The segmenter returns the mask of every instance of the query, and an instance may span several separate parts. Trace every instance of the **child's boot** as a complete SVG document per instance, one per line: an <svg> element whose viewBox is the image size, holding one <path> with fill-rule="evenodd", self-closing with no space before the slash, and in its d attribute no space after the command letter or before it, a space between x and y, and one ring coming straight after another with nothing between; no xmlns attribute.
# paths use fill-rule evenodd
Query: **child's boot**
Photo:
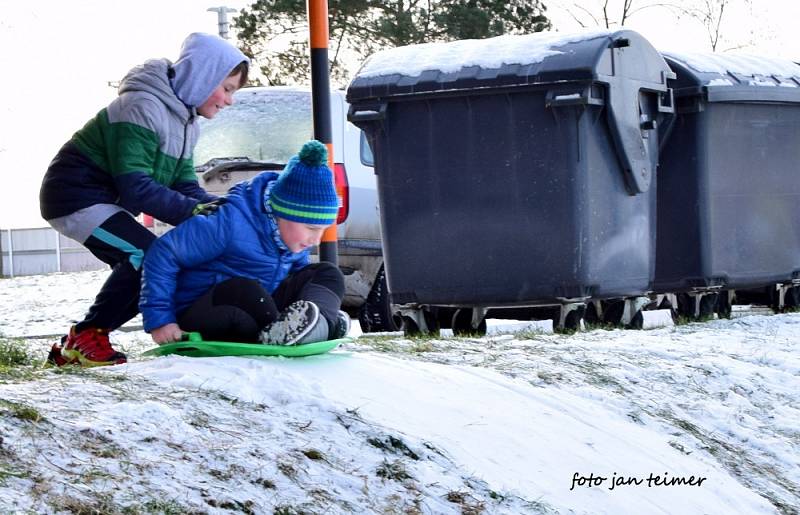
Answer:
<svg viewBox="0 0 800 515"><path fill-rule="evenodd" d="M265 344L276 345L295 345L326 340L328 333L328 323L320 314L318 307L312 302L300 300L289 305L276 320L264 328L260 334L260 341Z"/></svg>
<svg viewBox="0 0 800 515"><path fill-rule="evenodd" d="M331 330L329 335L329 339L336 339L345 337L348 333L350 329L350 318L348 314L340 310L337 314L337 318Z"/></svg>
<svg viewBox="0 0 800 515"><path fill-rule="evenodd" d="M74 325L64 343L61 354L65 361L71 363L77 363L85 367L89 367L122 364L128 362L125 354L115 351L110 344L107 330L95 328L88 328L76 333Z"/></svg>

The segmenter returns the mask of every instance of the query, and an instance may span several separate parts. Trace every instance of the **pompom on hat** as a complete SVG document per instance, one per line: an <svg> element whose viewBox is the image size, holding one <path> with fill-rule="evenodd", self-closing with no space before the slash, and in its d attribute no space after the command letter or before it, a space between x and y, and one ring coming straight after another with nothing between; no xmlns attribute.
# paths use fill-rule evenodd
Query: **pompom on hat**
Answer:
<svg viewBox="0 0 800 515"><path fill-rule="evenodd" d="M339 207L339 201L336 193L332 171L327 165L327 148L317 140L311 140L304 144L299 153L291 158L269 193L268 202L274 216L295 222L320 225L330 225L335 222Z"/></svg>

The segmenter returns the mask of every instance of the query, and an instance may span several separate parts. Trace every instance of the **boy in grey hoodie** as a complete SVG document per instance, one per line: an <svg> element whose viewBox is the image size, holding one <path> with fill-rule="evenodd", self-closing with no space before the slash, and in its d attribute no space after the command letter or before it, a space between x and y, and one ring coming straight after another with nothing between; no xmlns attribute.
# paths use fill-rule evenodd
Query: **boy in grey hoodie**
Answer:
<svg viewBox="0 0 800 515"><path fill-rule="evenodd" d="M145 252L156 237L133 218L142 211L174 226L193 215L215 210L217 199L200 188L195 175L192 156L198 137L197 117L213 118L219 110L233 103L232 94L247 81L249 61L243 53L223 39L213 35L194 33L185 39L177 62L173 63L166 59L150 60L132 69L121 82L119 96L85 125L60 149L47 170L40 191L40 207L43 218L59 232L81 243L97 257L111 266L112 271L83 321L73 326L60 344L54 344L49 359L59 365L69 363L93 366L126 363L126 356L112 348L107 334L137 315L142 263Z"/></svg>

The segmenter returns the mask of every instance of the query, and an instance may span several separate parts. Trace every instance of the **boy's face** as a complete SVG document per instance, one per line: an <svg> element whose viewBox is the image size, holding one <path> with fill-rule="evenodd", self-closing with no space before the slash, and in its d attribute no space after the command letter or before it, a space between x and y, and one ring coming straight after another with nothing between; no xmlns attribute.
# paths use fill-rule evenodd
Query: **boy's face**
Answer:
<svg viewBox="0 0 800 515"><path fill-rule="evenodd" d="M319 244L323 233L327 229L328 225L309 224L291 221L276 216L277 222L281 237L285 245L294 253L300 252L308 248Z"/></svg>
<svg viewBox="0 0 800 515"><path fill-rule="evenodd" d="M197 113L205 118L210 119L214 117L221 109L233 104L233 95L239 88L241 77L241 72L236 74L226 77L203 104L197 108Z"/></svg>

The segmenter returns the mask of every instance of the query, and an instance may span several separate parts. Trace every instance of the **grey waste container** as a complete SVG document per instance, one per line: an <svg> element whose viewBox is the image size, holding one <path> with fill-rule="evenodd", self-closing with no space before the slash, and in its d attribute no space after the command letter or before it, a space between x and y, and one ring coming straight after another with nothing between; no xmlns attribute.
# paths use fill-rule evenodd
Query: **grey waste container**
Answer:
<svg viewBox="0 0 800 515"><path fill-rule="evenodd" d="M763 57L716 54L684 54L664 53L665 57L677 77L669 83L674 92L677 115L661 153L661 166L658 178L657 254L655 288L659 291L685 291L724 287L728 289L751 288L800 279L800 66L792 62Z"/></svg>
<svg viewBox="0 0 800 515"><path fill-rule="evenodd" d="M393 303L463 306L523 306L579 299L637 295L649 290L654 272L655 177L658 159L657 125L661 115L673 111L666 79L672 74L660 54L640 34L625 30L572 34L538 34L397 48L374 55L366 62L348 88L349 120L366 131L375 159L383 248L389 289Z"/></svg>

